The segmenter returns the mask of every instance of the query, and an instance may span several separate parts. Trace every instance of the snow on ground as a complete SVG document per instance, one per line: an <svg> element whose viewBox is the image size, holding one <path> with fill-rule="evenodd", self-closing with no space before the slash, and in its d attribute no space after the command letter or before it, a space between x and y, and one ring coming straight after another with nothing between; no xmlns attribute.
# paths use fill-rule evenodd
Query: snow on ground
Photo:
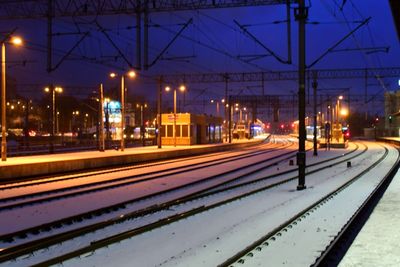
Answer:
<svg viewBox="0 0 400 267"><path fill-rule="evenodd" d="M238 165L245 166L252 162L268 158L281 153L281 151L276 151L270 153L242 159L237 161L227 162L223 164L204 169L191 171L144 182L124 186L88 194L81 195L70 198L66 198L49 202L40 203L33 206L26 206L22 208L7 210L1 212L0 229L0 234L8 233L20 230L28 227L42 224L51 221L78 214L125 201L147 195L154 192L164 190L191 182L203 179L206 177L219 174L228 170L232 170L236 169ZM129 172L125 170L124 175L137 174L137 170L135 169ZM205 159L199 159L190 162L193 163L199 163ZM216 183L211 181L207 184L202 184L203 187L210 186L211 183ZM175 165L177 166L186 165L184 161ZM229 177L220 178L217 182L221 182ZM77 181L67 180L72 185ZM177 197L169 195L169 199ZM136 208L142 208L145 206L139 206ZM200 188L196 186L196 191ZM20 222L15 225L15 221ZM144 175L139 178L147 177ZM110 177L114 174L108 174ZM64 194L61 191L60 195ZM184 193L180 192L181 196Z"/></svg>
<svg viewBox="0 0 400 267"><path fill-rule="evenodd" d="M371 144L372 148L353 164L353 168L347 169L344 163L331 169L325 170L323 175L319 173L307 176L306 181L308 189L301 191L294 190L298 181L287 183L268 191L260 193L189 218L143 234L96 251L92 254L73 259L62 264L66 266L107 266L112 264L119 266L215 266L245 247L289 218L295 213L312 203L339 185L344 183L353 175L368 167L375 159L383 154L383 150L376 145ZM369 177L373 181L385 170L390 167L390 163L385 162L382 167ZM283 256L282 251L271 255L279 257ZM315 247L309 256L315 257ZM333 205L332 210L338 208ZM311 258L307 262L314 262Z"/></svg>
<svg viewBox="0 0 400 267"><path fill-rule="evenodd" d="M339 267L371 267L380 266L391 267L400 266L400 247L399 243L400 237L400 199L399 195L400 189L400 172L398 171L396 175L366 223L354 241L339 265Z"/></svg>

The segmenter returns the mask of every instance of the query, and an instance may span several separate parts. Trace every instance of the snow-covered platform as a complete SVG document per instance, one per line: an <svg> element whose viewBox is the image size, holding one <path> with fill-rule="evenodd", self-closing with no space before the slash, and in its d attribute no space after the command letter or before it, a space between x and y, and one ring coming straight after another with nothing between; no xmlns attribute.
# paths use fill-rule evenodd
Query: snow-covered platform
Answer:
<svg viewBox="0 0 400 267"><path fill-rule="evenodd" d="M400 173L399 170L366 223L354 241L339 265L343 267L362 266L400 266L400 247L399 245L400 235Z"/></svg>
<svg viewBox="0 0 400 267"><path fill-rule="evenodd" d="M126 148L124 152L112 149L103 152L95 151L76 152L33 156L13 157L7 159L7 161L0 161L0 181L13 180L28 176L52 174L70 171L75 171L119 165L148 161L202 154L221 151L254 145L262 142L267 136L263 139L259 138L250 140L235 140L231 143L225 143L187 146L163 146L160 149L155 146L150 146L130 148Z"/></svg>

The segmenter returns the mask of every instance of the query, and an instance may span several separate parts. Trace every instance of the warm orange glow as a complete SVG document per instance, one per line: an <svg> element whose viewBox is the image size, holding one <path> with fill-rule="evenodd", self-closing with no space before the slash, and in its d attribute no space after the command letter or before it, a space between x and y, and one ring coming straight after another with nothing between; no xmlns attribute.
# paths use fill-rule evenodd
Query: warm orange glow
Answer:
<svg viewBox="0 0 400 267"><path fill-rule="evenodd" d="M224 103L225 101L225 99L222 99L221 102Z"/></svg>
<svg viewBox="0 0 400 267"><path fill-rule="evenodd" d="M62 93L63 92L63 88L61 87L55 87L55 91L59 93Z"/></svg>
<svg viewBox="0 0 400 267"><path fill-rule="evenodd" d="M168 92L172 89L168 86L166 86L165 89L166 92Z"/></svg>
<svg viewBox="0 0 400 267"><path fill-rule="evenodd" d="M50 92L50 88L49 87L45 87L47 88L44 88L45 93L46 92Z"/></svg>
<svg viewBox="0 0 400 267"><path fill-rule="evenodd" d="M136 73L134 71L130 71L129 70L128 75L130 78L135 78L136 77Z"/></svg>
<svg viewBox="0 0 400 267"><path fill-rule="evenodd" d="M180 91L184 92L186 89L187 88L183 85L182 84L179 88Z"/></svg>
<svg viewBox="0 0 400 267"><path fill-rule="evenodd" d="M114 78L118 75L116 73L112 72L108 75L112 78Z"/></svg>
<svg viewBox="0 0 400 267"><path fill-rule="evenodd" d="M340 114L343 116L347 116L348 114L348 110L346 109L341 109Z"/></svg>
<svg viewBox="0 0 400 267"><path fill-rule="evenodd" d="M343 100L343 96L342 95L338 97L339 100Z"/></svg>
<svg viewBox="0 0 400 267"><path fill-rule="evenodd" d="M15 45L17 46L21 46L23 43L23 42L22 38L18 37L19 36L14 36L13 38L12 36L10 42Z"/></svg>

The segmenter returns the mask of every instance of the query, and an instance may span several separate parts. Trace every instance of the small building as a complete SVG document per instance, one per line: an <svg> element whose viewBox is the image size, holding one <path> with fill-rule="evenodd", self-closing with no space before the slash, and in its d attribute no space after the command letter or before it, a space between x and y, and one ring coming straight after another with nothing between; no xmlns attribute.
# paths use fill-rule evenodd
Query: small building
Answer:
<svg viewBox="0 0 400 267"><path fill-rule="evenodd" d="M389 91L384 94L385 100L385 119L384 123L385 131L386 135L391 136L399 136L400 134L400 127L399 129L400 123L400 91Z"/></svg>
<svg viewBox="0 0 400 267"><path fill-rule="evenodd" d="M198 144L217 143L222 142L222 125L223 121L221 117L216 117L205 115L201 115L186 113L176 113L176 145L191 145ZM161 136L163 145L174 145L173 127L174 123L174 113L162 114L161 123Z"/></svg>

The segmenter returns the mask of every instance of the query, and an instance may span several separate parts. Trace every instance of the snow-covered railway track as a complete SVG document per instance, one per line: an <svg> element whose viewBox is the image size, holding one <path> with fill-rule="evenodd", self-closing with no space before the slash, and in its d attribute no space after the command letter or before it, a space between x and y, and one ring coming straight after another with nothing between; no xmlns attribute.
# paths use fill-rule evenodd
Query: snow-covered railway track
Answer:
<svg viewBox="0 0 400 267"><path fill-rule="evenodd" d="M3 191L13 189L22 189L37 186L63 182L71 180L83 180L91 176L107 174L130 171L138 169L153 168L157 166L171 165L173 164L178 165L183 162L190 160L203 160L203 163L211 162L210 156L215 157L233 158L237 156L238 150L229 150L231 151L218 152L206 155L190 156L179 158L164 160L158 160L134 164L126 166L103 168L105 169L94 170L83 172L60 174L50 176L36 177L28 177L25 179L20 179L13 181L0 181L0 193ZM265 142L256 146L240 149L242 155L250 154L249 155L268 149L272 149L285 146L294 142L287 140L281 140L281 142L277 142L271 143L267 141L272 137L269 137Z"/></svg>
<svg viewBox="0 0 400 267"><path fill-rule="evenodd" d="M259 156L286 149L294 146L293 143L286 144L272 147L261 146L257 150L228 156L219 155L216 157L213 155L207 157L203 156L204 161L192 163L188 160L186 164L165 169L148 168L150 169L133 175L129 173L134 168L121 170L111 170L106 172L90 174L91 181L66 186L58 188L47 189L43 189L31 192L25 185L23 190L14 190L15 188L0 192L0 211L23 207L32 205L76 196L101 191L148 181L200 169L204 169L228 162L237 161L246 158ZM262 159L255 163L254 165L262 163L266 160ZM105 179L96 179L100 175ZM112 174L116 178L109 178ZM80 175L77 179L83 178ZM30 186L35 187L36 183ZM86 179L90 176L86 174Z"/></svg>
<svg viewBox="0 0 400 267"><path fill-rule="evenodd" d="M104 206L100 208L77 214L72 216L68 216L61 219L52 221L35 226L25 228L19 231L6 233L7 234L0 235L0 240L3 242L12 242L18 239L24 239L28 237L37 238L37 235L44 234L52 230L79 224L83 224L91 219L96 220L105 220L100 217L112 213L119 214L122 209L126 209L128 206L132 209L139 209L134 207L136 203L140 203L147 200L153 202L145 205L150 206L161 202L157 199L164 195L170 194L174 195L175 191L183 190L182 195L192 194L208 189L216 184L221 184L225 181L235 180L235 179L270 167L283 160L293 157L295 152L294 150L288 150L282 151L279 149L274 149L272 155L265 159L234 170L223 171L215 175L211 175L203 179L193 181L159 191L151 192L142 196L137 196L115 204ZM211 183L197 189L195 188L202 184L208 181ZM190 189L192 187L194 188L185 193L185 190ZM171 197L175 198L179 196L179 194ZM230 177L223 177L228 175Z"/></svg>
<svg viewBox="0 0 400 267"><path fill-rule="evenodd" d="M120 225L136 218L140 215L141 216L145 215L149 216L158 212L164 212L164 219L154 219L151 223L140 226L133 230L126 231L97 242L88 241L88 243L92 242L92 246L86 247L87 251L93 250L107 244L111 244L117 240L125 239L129 237L161 226L194 214L200 213L213 208L259 192L267 190L286 182L284 179L274 183L271 183L263 188L253 189L245 193L237 191L235 196L219 198L210 203L209 199L203 203L197 200L206 199L210 196L217 195L217 192L211 192L195 196L187 196L186 198L175 200L177 201L154 207L151 209L141 211L141 213L131 214L124 214L123 217L115 218L113 222L109 221L108 224L111 225L116 224ZM55 259L48 262L44 262L44 264L52 264L58 261L62 261L66 259L87 252L85 252L84 248L70 254L68 253L61 258L55 257ZM339 164L346 160L356 157L365 152L365 149L361 152L351 157L343 157L342 155L336 164ZM197 202L196 206L189 204L187 209L179 209L178 206L182 206L183 203L193 203ZM320 168L325 168L335 166L335 162L331 162L329 166L323 166ZM182 212L174 215L174 210L182 210ZM42 240L38 243L46 246L46 242ZM105 224L97 226L104 227ZM17 251L14 247L12 251ZM81 230L78 235L83 233ZM291 178L286 180L291 180L295 178ZM72 249L77 247L71 246ZM220 191L218 195L222 195ZM235 187L238 188L237 184ZM66 238L64 237L60 236L62 238Z"/></svg>
<svg viewBox="0 0 400 267"><path fill-rule="evenodd" d="M351 242L366 220L379 199L395 174L398 168L400 159L398 149L390 155L388 147L384 147L385 153L368 167L355 175L341 186L327 194L296 214L262 237L222 263L218 266L259 266L267 264L272 266L285 265L291 266L295 264L299 266L337 266ZM377 176L380 172L376 167L387 159L392 159L391 167L385 175Z"/></svg>

